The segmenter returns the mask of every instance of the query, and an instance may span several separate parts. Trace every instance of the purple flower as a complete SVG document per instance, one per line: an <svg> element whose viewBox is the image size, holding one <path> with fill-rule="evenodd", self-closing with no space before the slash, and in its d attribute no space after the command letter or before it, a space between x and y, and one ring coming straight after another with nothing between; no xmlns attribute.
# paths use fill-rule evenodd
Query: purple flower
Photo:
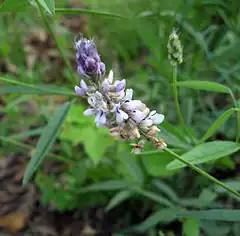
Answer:
<svg viewBox="0 0 240 236"><path fill-rule="evenodd" d="M124 120L127 120L128 118L128 114L122 110L121 111L120 107L121 109L120 104L116 104L114 109L116 116L116 121L119 125L120 124L124 122Z"/></svg>
<svg viewBox="0 0 240 236"><path fill-rule="evenodd" d="M78 72L83 75L87 77L99 75L101 76L105 74L105 65L101 60L99 55L95 44L92 40L88 40L84 38L82 38L77 42L76 43L76 57L78 65Z"/></svg>
<svg viewBox="0 0 240 236"><path fill-rule="evenodd" d="M147 117L146 117L140 122L140 126L144 127L148 127L154 125L162 123L164 119L164 115L160 114L157 113L156 110L152 110L154 111L151 111Z"/></svg>
<svg viewBox="0 0 240 236"><path fill-rule="evenodd" d="M86 96L87 95L88 87L84 80L81 80L80 82L80 86L82 87L76 86L75 87L75 92L76 92L78 96Z"/></svg>

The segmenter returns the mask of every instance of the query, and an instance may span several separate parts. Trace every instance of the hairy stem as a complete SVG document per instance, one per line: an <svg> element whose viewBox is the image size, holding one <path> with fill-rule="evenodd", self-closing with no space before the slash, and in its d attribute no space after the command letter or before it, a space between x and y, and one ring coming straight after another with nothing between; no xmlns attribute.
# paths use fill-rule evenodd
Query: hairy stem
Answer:
<svg viewBox="0 0 240 236"><path fill-rule="evenodd" d="M194 145L195 143L195 142L194 138L185 124L184 119L181 112L178 96L177 83L177 64L175 65L173 65L173 86L172 84L173 89L174 101L176 108L177 115L179 120L179 123L183 126L186 133L187 133L191 140Z"/></svg>

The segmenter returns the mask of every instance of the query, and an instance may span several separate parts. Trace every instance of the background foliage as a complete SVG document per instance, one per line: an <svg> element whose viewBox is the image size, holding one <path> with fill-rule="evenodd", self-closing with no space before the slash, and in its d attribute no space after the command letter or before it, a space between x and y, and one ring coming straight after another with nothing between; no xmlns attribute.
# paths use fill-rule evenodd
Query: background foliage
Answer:
<svg viewBox="0 0 240 236"><path fill-rule="evenodd" d="M122 206L126 207L127 220L119 216L123 226L119 233L126 231L142 232L151 235L200 235L240 235L240 212L233 209L239 209L239 198L229 195L226 190L212 183L189 168L179 169L180 165L170 153L153 151L150 145L142 155L133 156L128 143L118 142L109 137L107 129L96 129L92 118L84 117L82 113L86 106L86 102L78 98L73 103L65 103L75 97L73 87L81 78L75 71L74 40L81 34L87 37L94 37L102 56L108 67L113 69L118 77L127 79L128 86L134 88L136 98L143 100L151 109L155 109L165 115L166 119L161 128L161 136L172 150L219 179L235 190L240 191L239 173L239 144L235 144L235 137L238 130L236 122L237 108L240 104L240 49L240 2L236 0L221 1L191 0L130 0L122 1L98 0L71 1L63 0L49 1L24 1L9 0L4 2L0 9L0 70L1 117L0 132L1 146L0 151L2 156L20 152L27 158L38 155L40 149L50 153L33 178L41 193L40 204L47 205L52 204L56 210L63 212L91 207L104 207L107 212ZM167 43L169 34L175 26L178 30L184 49L184 63L179 67L178 80L180 103L185 122L196 142L209 142L200 145L189 153L193 146L182 125L178 125L172 90L172 68L167 58ZM74 15L61 8L73 9L82 8ZM36 155L34 151L38 138L46 130L50 133L38 140ZM32 166L25 181L29 179L36 165L31 159ZM235 104L232 99L231 95L235 93Z"/></svg>

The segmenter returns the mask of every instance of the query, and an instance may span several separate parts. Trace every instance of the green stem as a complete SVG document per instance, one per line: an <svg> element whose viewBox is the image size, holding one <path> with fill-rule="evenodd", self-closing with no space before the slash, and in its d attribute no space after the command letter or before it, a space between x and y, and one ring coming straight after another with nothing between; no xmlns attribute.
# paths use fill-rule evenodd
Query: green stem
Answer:
<svg viewBox="0 0 240 236"><path fill-rule="evenodd" d="M59 41L58 40L56 36L47 19L42 8L39 3L39 0L35 1L37 2L38 8L40 12L41 16L46 27L49 32L54 40L59 50L64 62L68 68L70 73L71 79L72 81L69 82L77 82L77 80L74 75L74 73L70 64L67 58L64 53Z"/></svg>
<svg viewBox="0 0 240 236"><path fill-rule="evenodd" d="M181 112L178 96L177 83L177 65L173 65L173 89L174 101L176 108L177 115L179 120L179 122L183 127L190 138L193 144L195 144L195 141L192 135L185 124L184 119Z"/></svg>
<svg viewBox="0 0 240 236"><path fill-rule="evenodd" d="M237 127L236 136L236 143L238 143L240 139L240 112L238 109L237 114L237 120L236 124L237 122L237 125L236 129ZM233 92L231 91L233 90L230 90L230 94L232 98L234 106L236 107L234 108L238 108L236 109L240 108L240 104L239 106Z"/></svg>
<svg viewBox="0 0 240 236"><path fill-rule="evenodd" d="M170 154L180 161L181 162L193 169L201 175L207 178L211 181L222 187L230 192L239 198L240 197L240 193L237 192L233 189L229 187L214 177L210 175L201 169L197 167L189 162L181 158L179 155L172 151L167 148L164 148L164 151Z"/></svg>
<svg viewBox="0 0 240 236"><path fill-rule="evenodd" d="M180 124L184 125L184 121L183 117L181 113L178 97L177 82L177 65L174 65L173 68L173 90L174 100L176 108L176 110Z"/></svg>

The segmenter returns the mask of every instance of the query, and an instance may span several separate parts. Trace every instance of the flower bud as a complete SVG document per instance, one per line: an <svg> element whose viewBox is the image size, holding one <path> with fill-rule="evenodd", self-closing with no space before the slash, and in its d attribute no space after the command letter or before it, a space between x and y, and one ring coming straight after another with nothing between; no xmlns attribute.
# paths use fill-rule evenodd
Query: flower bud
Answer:
<svg viewBox="0 0 240 236"><path fill-rule="evenodd" d="M175 30L173 30L169 37L167 48L168 48L168 57L172 65L181 64L183 60L183 51L179 37Z"/></svg>
<svg viewBox="0 0 240 236"><path fill-rule="evenodd" d="M99 55L95 44L92 40L88 40L84 38L82 38L77 42L76 43L76 57L78 65L78 72L83 75L87 77L100 75L101 76L105 74L105 65L101 60Z"/></svg>

